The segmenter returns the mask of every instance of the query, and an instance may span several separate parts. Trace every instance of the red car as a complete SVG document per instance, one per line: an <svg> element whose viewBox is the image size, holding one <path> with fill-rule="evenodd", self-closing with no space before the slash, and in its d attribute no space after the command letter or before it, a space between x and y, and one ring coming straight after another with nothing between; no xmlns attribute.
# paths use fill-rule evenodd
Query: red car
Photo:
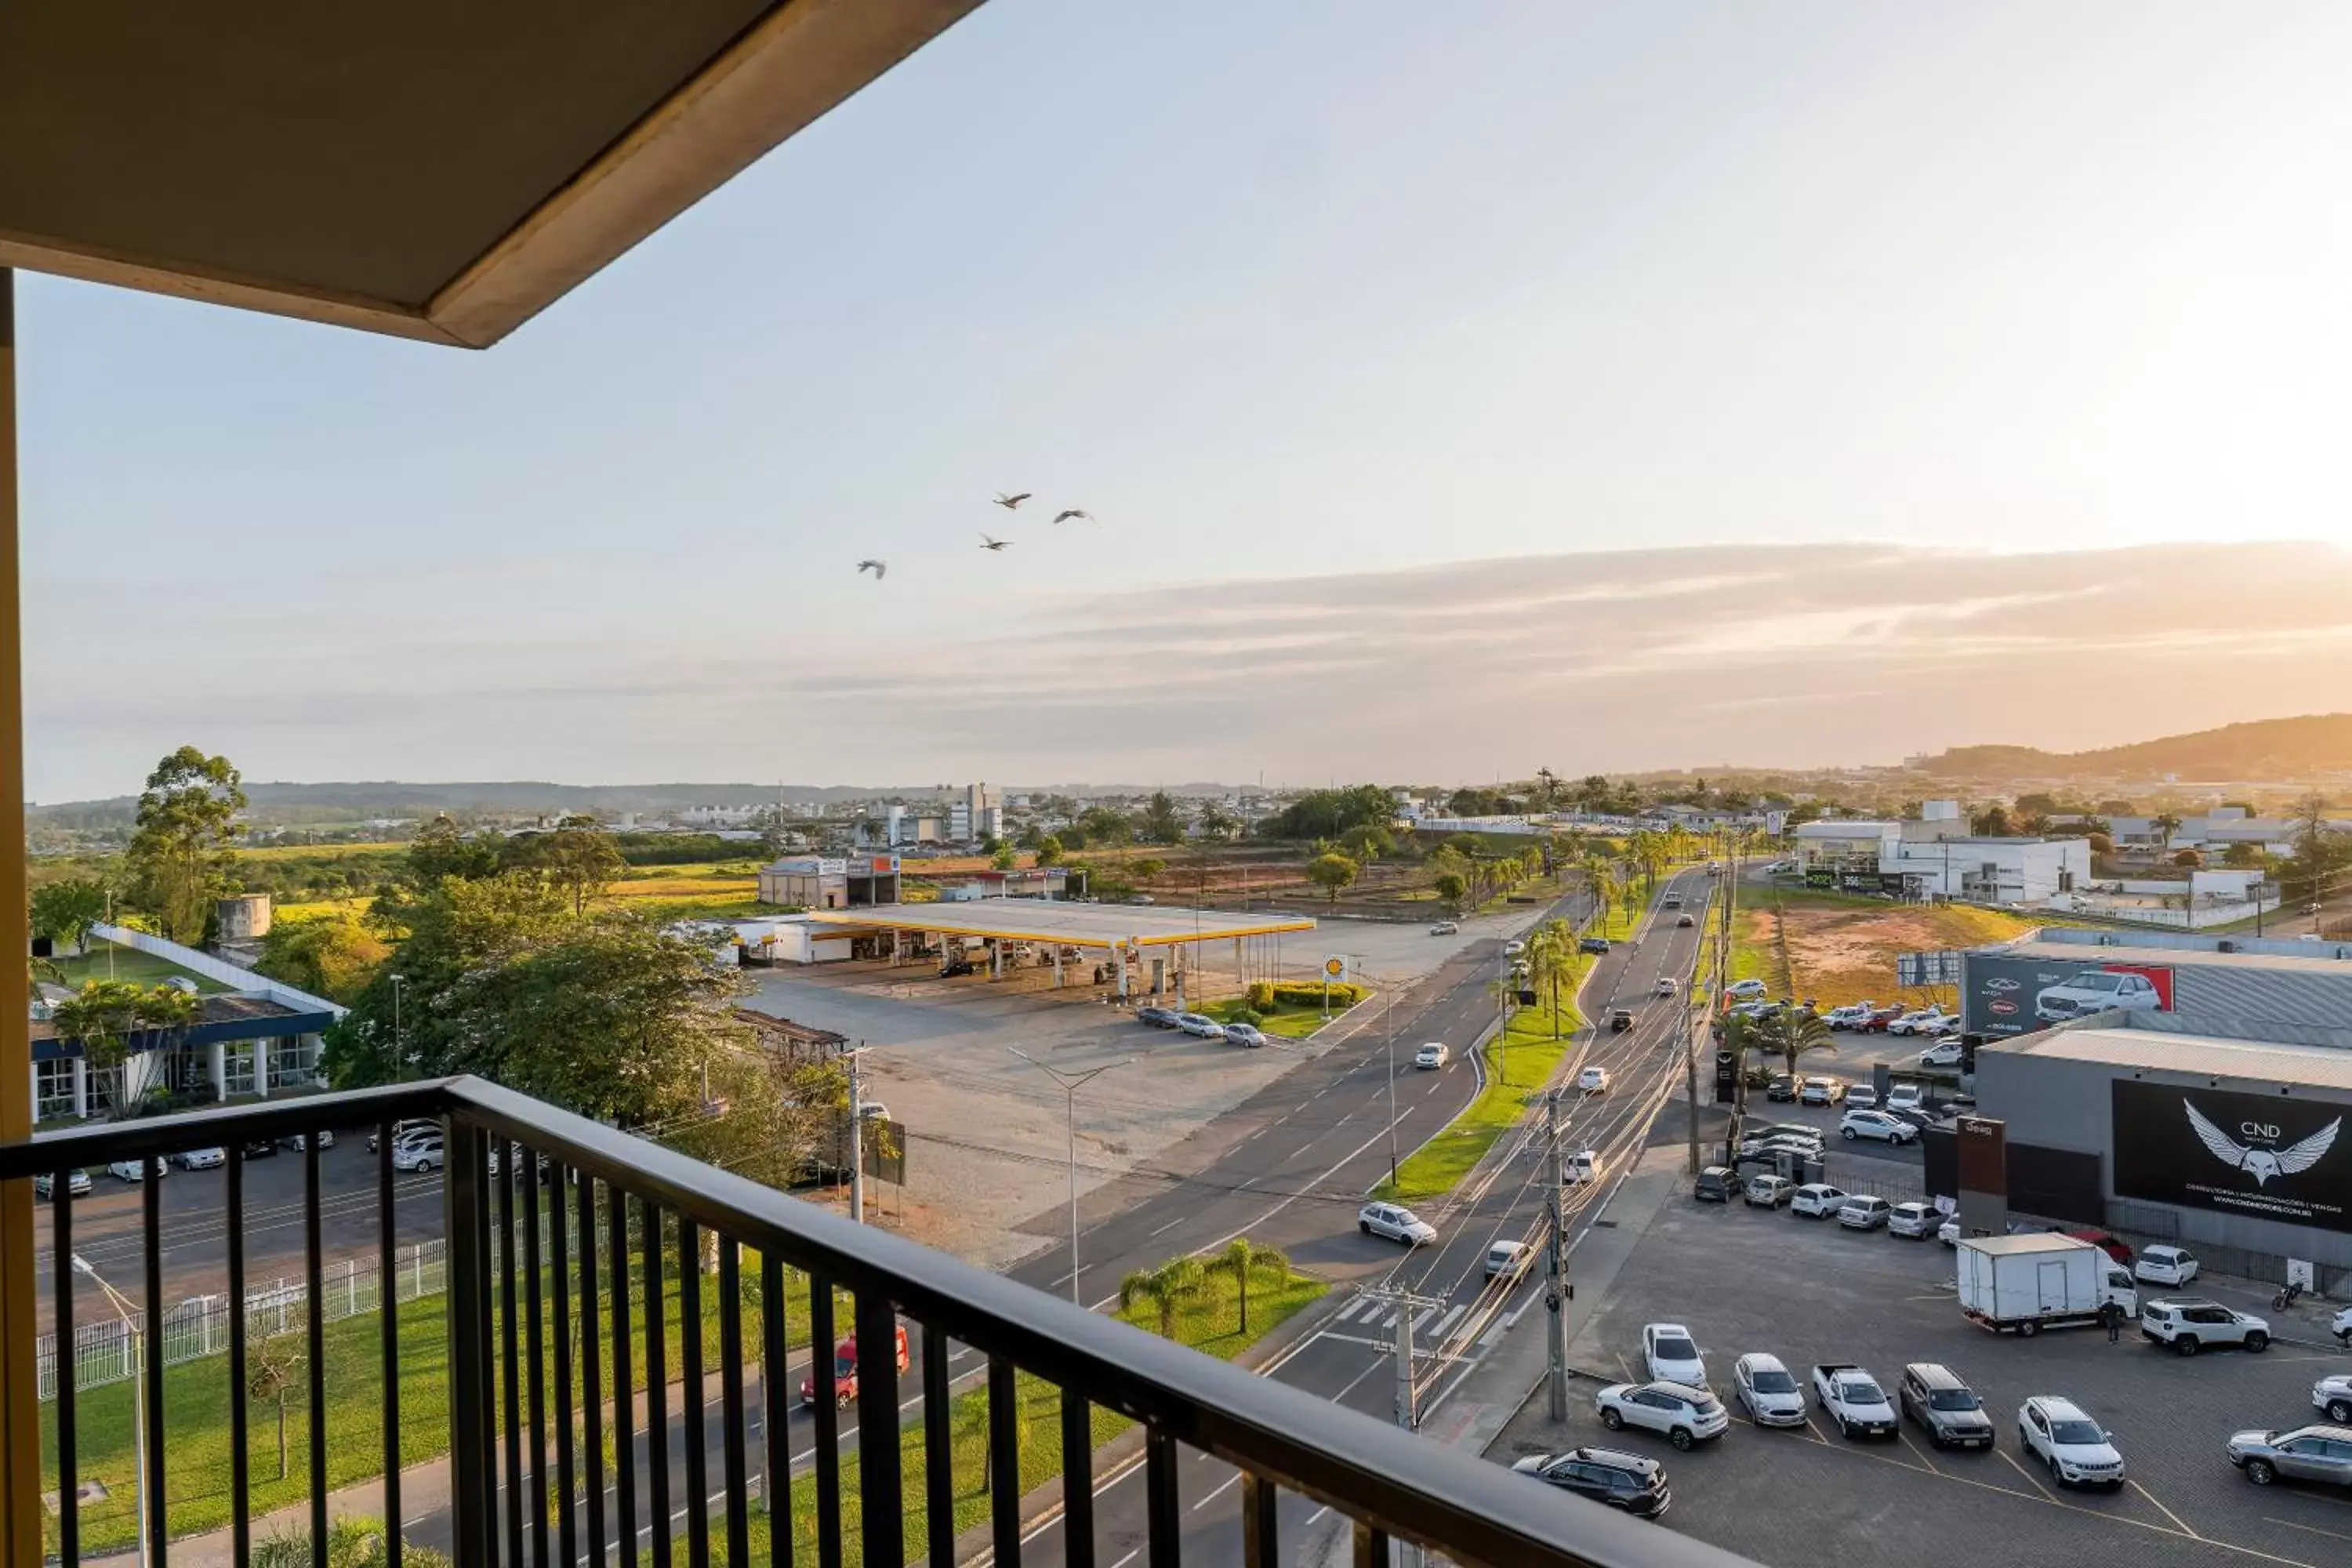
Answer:
<svg viewBox="0 0 2352 1568"><path fill-rule="evenodd" d="M855 1402L859 1387L857 1342L854 1335L840 1341L835 1352L835 1390L836 1405L847 1406ZM904 1324L896 1327L896 1371L903 1374L910 1365L908 1334ZM813 1374L803 1380L799 1393L803 1405L814 1404L816 1398L815 1381Z"/></svg>
<svg viewBox="0 0 2352 1568"><path fill-rule="evenodd" d="M1853 1031L1863 1033L1885 1032L1889 1024L1895 1018L1902 1016L1906 1010L1900 1006L1889 1006L1876 1009L1866 1017L1852 1026Z"/></svg>
<svg viewBox="0 0 2352 1568"><path fill-rule="evenodd" d="M2132 1265L2134 1255L2133 1247L2120 1238L2101 1230L2092 1228L2071 1229L2063 1233L2073 1238L2088 1242L2101 1248L2116 1263L2127 1268Z"/></svg>

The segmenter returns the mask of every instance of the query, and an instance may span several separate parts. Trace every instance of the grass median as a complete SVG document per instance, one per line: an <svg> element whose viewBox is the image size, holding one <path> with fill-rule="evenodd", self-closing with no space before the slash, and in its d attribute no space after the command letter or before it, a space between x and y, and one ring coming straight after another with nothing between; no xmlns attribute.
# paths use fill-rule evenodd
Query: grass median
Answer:
<svg viewBox="0 0 2352 1568"><path fill-rule="evenodd" d="M1475 1100L1441 1132L1402 1162L1397 1179L1376 1187L1374 1196L1410 1204L1449 1193L1507 1132L1518 1124L1549 1085L1584 1018L1572 1002L1562 1001L1557 1021L1549 1005L1516 1010L1503 1033L1487 1047L1488 1079Z"/></svg>

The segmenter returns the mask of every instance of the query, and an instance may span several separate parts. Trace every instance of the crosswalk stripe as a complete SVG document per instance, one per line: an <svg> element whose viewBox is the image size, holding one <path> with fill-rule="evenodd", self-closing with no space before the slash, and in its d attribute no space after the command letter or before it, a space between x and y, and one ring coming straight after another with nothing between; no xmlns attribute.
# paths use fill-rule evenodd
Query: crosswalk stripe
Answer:
<svg viewBox="0 0 2352 1568"><path fill-rule="evenodd" d="M1437 1323L1434 1331L1435 1334L1441 1338L1446 1333L1467 1309L1465 1304L1457 1304L1447 1311L1442 1320Z"/></svg>
<svg viewBox="0 0 2352 1568"><path fill-rule="evenodd" d="M1365 1307L1371 1304L1369 1298L1360 1297L1349 1304L1339 1313L1337 1321L1343 1323L1349 1322Z"/></svg>

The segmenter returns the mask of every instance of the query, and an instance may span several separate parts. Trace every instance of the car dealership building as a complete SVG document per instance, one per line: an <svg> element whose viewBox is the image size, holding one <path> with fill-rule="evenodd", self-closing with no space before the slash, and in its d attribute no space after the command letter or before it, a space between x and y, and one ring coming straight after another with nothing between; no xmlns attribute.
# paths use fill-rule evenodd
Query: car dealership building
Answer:
<svg viewBox="0 0 2352 1568"><path fill-rule="evenodd" d="M1978 1114L2003 1124L2007 1206L2017 1213L2112 1229L2135 1240L2187 1246L2216 1271L2283 1281L2294 1259L2312 1265L2322 1289L2352 1288L2352 945L2047 930L2020 942L1963 955L1962 991L1965 1030L1983 1037L1974 1055Z"/></svg>

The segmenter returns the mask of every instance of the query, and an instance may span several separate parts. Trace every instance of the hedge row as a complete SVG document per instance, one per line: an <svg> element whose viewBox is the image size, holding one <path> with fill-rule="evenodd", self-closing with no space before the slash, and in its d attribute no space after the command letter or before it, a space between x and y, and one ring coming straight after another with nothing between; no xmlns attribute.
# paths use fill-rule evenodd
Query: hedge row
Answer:
<svg viewBox="0 0 2352 1568"><path fill-rule="evenodd" d="M1327 988L1318 981L1261 981L1251 982L1244 994L1248 1006L1257 1012L1269 1012L1280 1005L1320 1007L1327 998L1335 1006L1351 1006L1369 994L1367 988L1353 983L1333 982Z"/></svg>

